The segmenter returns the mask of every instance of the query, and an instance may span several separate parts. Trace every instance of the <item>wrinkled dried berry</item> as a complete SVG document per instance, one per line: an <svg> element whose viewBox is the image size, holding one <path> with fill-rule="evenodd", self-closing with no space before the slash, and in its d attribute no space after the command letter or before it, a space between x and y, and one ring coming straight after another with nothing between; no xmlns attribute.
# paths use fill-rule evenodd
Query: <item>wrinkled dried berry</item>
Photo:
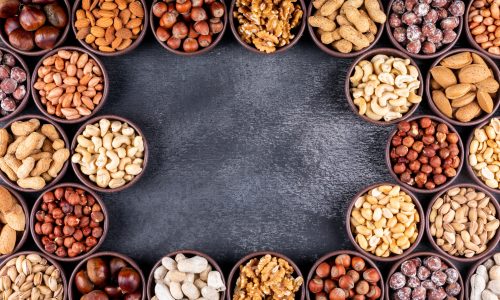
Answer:
<svg viewBox="0 0 500 300"><path fill-rule="evenodd" d="M21 83L25 81L26 81L27 76L26 71L19 67L14 67L11 69L10 76L10 77L16 81L16 82Z"/></svg>
<svg viewBox="0 0 500 300"><path fill-rule="evenodd" d="M449 284L457 282L457 281L459 277L459 273L456 269L452 268L449 268L445 270L445 274L447 275L447 280L446 280Z"/></svg>
<svg viewBox="0 0 500 300"><path fill-rule="evenodd" d="M389 284L390 288L395 289L399 289L405 286L406 282L406 277L400 272L395 272L391 277L389 281Z"/></svg>
<svg viewBox="0 0 500 300"><path fill-rule="evenodd" d="M1 108L7 112L11 112L15 110L17 106L15 101L13 99L9 98L6 98L1 101Z"/></svg>

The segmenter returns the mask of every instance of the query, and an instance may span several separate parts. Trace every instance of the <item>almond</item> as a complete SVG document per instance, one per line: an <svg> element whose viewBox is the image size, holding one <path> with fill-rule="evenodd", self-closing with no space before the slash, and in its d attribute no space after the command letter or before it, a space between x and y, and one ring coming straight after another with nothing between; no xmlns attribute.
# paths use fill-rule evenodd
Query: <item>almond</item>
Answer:
<svg viewBox="0 0 500 300"><path fill-rule="evenodd" d="M446 67L442 66L437 66L435 67L434 67L430 70L431 74L434 79L441 87L446 89L449 86L457 84L457 79L453 71Z"/></svg>
<svg viewBox="0 0 500 300"><path fill-rule="evenodd" d="M87 10L89 10L91 5L91 0L82 0L82 9Z"/></svg>
<svg viewBox="0 0 500 300"><path fill-rule="evenodd" d="M115 17L115 13L113 11L103 10L99 10L99 17L104 17L113 18Z"/></svg>
<svg viewBox="0 0 500 300"><path fill-rule="evenodd" d="M95 40L95 44L99 46L108 46L110 43L107 42L106 39L102 38L98 38Z"/></svg>
<svg viewBox="0 0 500 300"><path fill-rule="evenodd" d="M446 88L445 93L447 98L450 99L456 99L461 97L468 93L471 90L472 86L471 84L456 84Z"/></svg>
<svg viewBox="0 0 500 300"><path fill-rule="evenodd" d="M80 19L75 22L75 27L78 29L82 28L89 27L90 23L90 21L86 18L84 19Z"/></svg>
<svg viewBox="0 0 500 300"><path fill-rule="evenodd" d="M432 91L432 99L437 108L445 115L449 117L450 118L452 118L452 115L453 111L449 101L441 90L434 90L436 91Z"/></svg>
<svg viewBox="0 0 500 300"><path fill-rule="evenodd" d="M144 10L140 1L135 1L129 4L129 9L132 14L140 18L143 18L144 16Z"/></svg>
<svg viewBox="0 0 500 300"><path fill-rule="evenodd" d="M4 215L6 222L11 228L17 231L24 231L26 223L25 222L25 215L22 207L18 204L16 204L12 210L8 212Z"/></svg>
<svg viewBox="0 0 500 300"><path fill-rule="evenodd" d="M462 53L455 54L447 57L443 59L440 63L443 66L452 69L460 69L467 65L471 64L473 61L473 59L470 52L460 52Z"/></svg>
<svg viewBox="0 0 500 300"><path fill-rule="evenodd" d="M126 28L122 28L118 30L117 30L115 35L123 39L128 39L132 38L133 35L130 29Z"/></svg>
<svg viewBox="0 0 500 300"><path fill-rule="evenodd" d="M123 39L120 37L116 37L111 44L111 48L115 49L122 43Z"/></svg>
<svg viewBox="0 0 500 300"><path fill-rule="evenodd" d="M478 103L482 110L486 112L487 113L492 113L494 105L493 101L489 93L481 90L477 92L477 99Z"/></svg>
<svg viewBox="0 0 500 300"><path fill-rule="evenodd" d="M126 25L127 28L131 29L136 28L141 26L143 22L143 19L135 18L137 19L133 19L129 21Z"/></svg>
<svg viewBox="0 0 500 300"><path fill-rule="evenodd" d="M4 212L4 213L9 211L10 210L15 206L16 202L16 201L11 194L5 187L1 186L0 187L0 211Z"/></svg>
<svg viewBox="0 0 500 300"><path fill-rule="evenodd" d="M104 2L100 5L101 10L102 9L105 10L109 10L111 11L117 8L118 7L116 3L110 1L106 1Z"/></svg>
<svg viewBox="0 0 500 300"><path fill-rule="evenodd" d="M489 93L493 94L497 92L499 88L499 82L492 77L491 76L475 84L478 90L482 90L488 93Z"/></svg>
<svg viewBox="0 0 500 300"><path fill-rule="evenodd" d="M113 42L113 41L115 38L115 30L113 26L111 26L106 29L105 36L106 41L109 43Z"/></svg>
<svg viewBox="0 0 500 300"><path fill-rule="evenodd" d="M90 28L90 33L96 37L101 38L99 37L104 37L105 33L105 31L102 27L96 26L94 26Z"/></svg>
<svg viewBox="0 0 500 300"><path fill-rule="evenodd" d="M116 50L108 46L100 46L99 49L100 51L105 52L113 52Z"/></svg>
<svg viewBox="0 0 500 300"><path fill-rule="evenodd" d="M119 10L123 10L127 8L127 0L115 0L115 2L118 6Z"/></svg>
<svg viewBox="0 0 500 300"><path fill-rule="evenodd" d="M15 247L16 243L16 231L12 229L9 225L4 225L0 233L0 254L8 254L12 253Z"/></svg>
<svg viewBox="0 0 500 300"><path fill-rule="evenodd" d="M76 11L76 18L77 20L84 19L86 17L85 12L84 10L80 9Z"/></svg>
<svg viewBox="0 0 500 300"><path fill-rule="evenodd" d="M102 17L104 18L100 18L96 21L96 25L103 28L107 28L113 25L113 20L112 18Z"/></svg>
<svg viewBox="0 0 500 300"><path fill-rule="evenodd" d="M85 39L85 38L90 32L90 28L86 27L84 28L83 28L79 30L78 31L76 35L76 38L79 40Z"/></svg>
<svg viewBox="0 0 500 300"><path fill-rule="evenodd" d="M114 24L113 24L116 31L121 30L119 29L123 28L123 24L120 18L119 17L115 17L114 20Z"/></svg>
<svg viewBox="0 0 500 300"><path fill-rule="evenodd" d="M132 40L130 39L126 39L120 44L121 45L117 47L117 50L123 50L127 48L132 44Z"/></svg>
<svg viewBox="0 0 500 300"><path fill-rule="evenodd" d="M463 83L476 83L482 81L487 78L491 76L491 72L489 68L487 66L479 64L472 64L464 67L459 71L458 76L460 82Z"/></svg>
<svg viewBox="0 0 500 300"><path fill-rule="evenodd" d="M127 24L129 21L131 17L131 12L127 9L124 10L119 13L120 20L121 19L123 24Z"/></svg>
<svg viewBox="0 0 500 300"><path fill-rule="evenodd" d="M472 57L473 61L474 64L478 64L487 65L483 58L479 55L475 53L472 53Z"/></svg>
<svg viewBox="0 0 500 300"><path fill-rule="evenodd" d="M457 110L455 114L456 119L462 122L468 122L475 118L476 117L481 113L481 109L477 103L478 102L474 101L462 107Z"/></svg>
<svg viewBox="0 0 500 300"><path fill-rule="evenodd" d="M452 100L451 106L455 108L462 107L467 105L475 100L476 96L477 95L473 92L469 92L463 96Z"/></svg>

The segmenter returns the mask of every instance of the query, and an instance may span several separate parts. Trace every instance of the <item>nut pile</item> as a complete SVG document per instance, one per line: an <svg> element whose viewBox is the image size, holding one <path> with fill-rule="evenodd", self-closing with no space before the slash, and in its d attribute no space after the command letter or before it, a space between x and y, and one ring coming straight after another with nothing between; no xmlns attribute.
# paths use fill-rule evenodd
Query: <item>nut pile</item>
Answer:
<svg viewBox="0 0 500 300"><path fill-rule="evenodd" d="M17 244L19 239L23 234L26 229L26 218L24 210L14 197L7 189L0 185L0 229L1 227L0 236L0 254L2 255L11 254Z"/></svg>
<svg viewBox="0 0 500 300"><path fill-rule="evenodd" d="M155 285L154 290L155 295L151 300L169 300L192 299L197 299L201 298L209 300L218 300L224 292L226 288L221 275L218 271L212 269L206 258L199 256L195 256L188 258L184 255L180 253L175 256L175 260L170 257L164 257L160 266L154 272Z"/></svg>
<svg viewBox="0 0 500 300"><path fill-rule="evenodd" d="M5 128L0 129L0 169L11 181L16 182L19 187L27 189L38 190L42 189L48 183L58 176L67 160L69 159L70 153L63 140L54 125L50 124L41 124L38 119L31 119L27 121L15 121L10 127L10 132Z"/></svg>
<svg viewBox="0 0 500 300"><path fill-rule="evenodd" d="M27 72L12 54L0 52L0 97L1 115L5 116L15 111L28 92L27 82Z"/></svg>
<svg viewBox="0 0 500 300"><path fill-rule="evenodd" d="M389 20L389 24L392 30L392 35L396 41L406 48L407 51L414 54L424 53L425 54L432 54L440 50L442 47L454 42L458 37L458 29L463 15L465 11L465 3L460 0L395 0L392 5Z"/></svg>
<svg viewBox="0 0 500 300"><path fill-rule="evenodd" d="M268 254L259 258L253 258L244 265L240 266L239 276L236 281L235 288L233 296L233 300L246 300L266 298L267 299L282 299L291 300L295 299L295 293L299 291L304 281L302 277L293 277L295 270L285 259L272 256Z"/></svg>
<svg viewBox="0 0 500 300"><path fill-rule="evenodd" d="M237 0L235 9L232 17L236 19L235 25L240 36L245 43L252 45L261 52L271 53L275 51L279 48L288 45L295 37L295 32L301 23L304 12L298 0Z"/></svg>
<svg viewBox="0 0 500 300"><path fill-rule="evenodd" d="M388 257L392 255L400 255L415 242L419 234L418 227L420 220L420 216L410 195L401 190L400 186L382 185L368 191L368 192L357 199L351 213L351 230L356 241L361 248L370 253L380 257Z"/></svg>
<svg viewBox="0 0 500 300"><path fill-rule="evenodd" d="M42 202L35 214L36 222L34 226L35 232L43 245L44 250L59 257L75 257L85 253L93 249L97 244L103 234L103 223L105 217L99 204L93 196L83 190L70 187L64 188L60 187L52 191L45 192L42 197Z"/></svg>
<svg viewBox="0 0 500 300"><path fill-rule="evenodd" d="M451 132L447 125L443 123L439 123L427 117L425 117L409 122L404 120L398 124L398 130L391 140L390 153L390 159L393 171L403 183L422 189L426 189L431 190L444 184L453 178L457 175L457 170L460 165L460 150L458 145L460 138L456 132Z"/></svg>
<svg viewBox="0 0 500 300"><path fill-rule="evenodd" d="M182 48L186 52L196 52L200 47L205 48L212 44L213 38L219 34L224 28L223 19L225 12L225 7L219 0L177 0L176 3L165 0L156 3L153 7L153 13L158 19L156 31L156 35L161 42L165 42L169 48L176 50Z"/></svg>
<svg viewBox="0 0 500 300"><path fill-rule="evenodd" d="M469 52L462 52L444 58L437 66L430 69L432 77L431 83L432 99L437 108L445 115L450 118L455 119L461 122L468 122L480 116L484 113L489 114L493 112L494 106L494 102L498 101L497 94L499 83L486 63L478 54Z"/></svg>
<svg viewBox="0 0 500 300"><path fill-rule="evenodd" d="M33 254L21 255L11 258L0 271L0 275L2 282L0 286L0 294L5 299L55 299L60 300L64 299L64 287L61 275L62 271L38 254L34 253Z"/></svg>
<svg viewBox="0 0 500 300"><path fill-rule="evenodd" d="M142 299L142 282L141 277L138 271L121 258L120 257L98 257L90 258L83 267L83 269L78 271L75 276L73 284L81 295L75 296L82 300L105 299L117 299L138 300Z"/></svg>
<svg viewBox="0 0 500 300"><path fill-rule="evenodd" d="M316 268L314 277L309 281L308 288L311 293L315 294L315 299L319 300L322 299L339 300L350 299L380 299L381 295L380 280L381 280L379 272L374 268L367 267L363 258L346 254L341 254L330 260L323 262Z"/></svg>
<svg viewBox="0 0 500 300"><path fill-rule="evenodd" d="M495 55L500 55L500 5L497 1L487 0L473 0L473 3L469 11L468 18L468 24L470 31L474 38L475 42L479 44L482 48Z"/></svg>
<svg viewBox="0 0 500 300"><path fill-rule="evenodd" d="M359 0L355 1L345 0L315 0L312 2L315 9L313 15L308 18L309 25L317 29L316 33L320 38L321 42L326 45L331 45L332 48L341 53L348 53L361 50L367 47L374 42L378 29L376 23L383 24L386 22L386 16L378 0Z"/></svg>
<svg viewBox="0 0 500 300"><path fill-rule="evenodd" d="M479 265L470 279L470 294L465 297L470 296L469 300L496 300L500 295L500 253L497 253L480 265Z"/></svg>
<svg viewBox="0 0 500 300"><path fill-rule="evenodd" d="M82 0L82 7L76 11L75 22L74 26L77 29L76 38L82 40L93 48L102 52L108 53L125 50L132 45L144 28L144 9L140 0Z"/></svg>
<svg viewBox="0 0 500 300"><path fill-rule="evenodd" d="M355 66L354 73L350 78L351 88L351 93L354 104L358 106L360 115L365 115L369 118L377 121L382 119L387 122L401 118L413 105L421 102L422 97L417 94L421 84L418 69L412 65L410 60L380 54L373 57L369 60L362 60Z"/></svg>
<svg viewBox="0 0 500 300"><path fill-rule="evenodd" d="M144 144L143 139L129 124L116 120L101 119L98 123L87 125L81 134L77 138L77 146L72 157L72 162L80 165L81 172L86 175L101 188L108 188L112 189L120 187L126 184L143 171Z"/></svg>
<svg viewBox="0 0 500 300"><path fill-rule="evenodd" d="M390 288L389 295L392 299L404 300L403 299L423 300L427 299L431 300L438 299L458 299L462 291L462 287L459 282L460 275L457 269L449 265L436 256L421 257L423 258L418 257L406 260L400 266L398 271L391 275L388 284Z"/></svg>
<svg viewBox="0 0 500 300"><path fill-rule="evenodd" d="M489 123L481 128L477 128L474 132L474 135L469 146L469 158L468 156L469 163L477 177L483 181L488 187L495 189L499 189L500 175L500 157L499 153L500 148L498 144L500 140L500 118L492 118Z"/></svg>
<svg viewBox="0 0 500 300"><path fill-rule="evenodd" d="M103 97L104 81L102 70L95 60L91 58L88 54L77 51L59 50L57 53L44 59L37 72L38 76L33 88L38 92L41 103L46 106L46 111L52 115L69 120L74 120L91 114L95 107L99 105Z"/></svg>

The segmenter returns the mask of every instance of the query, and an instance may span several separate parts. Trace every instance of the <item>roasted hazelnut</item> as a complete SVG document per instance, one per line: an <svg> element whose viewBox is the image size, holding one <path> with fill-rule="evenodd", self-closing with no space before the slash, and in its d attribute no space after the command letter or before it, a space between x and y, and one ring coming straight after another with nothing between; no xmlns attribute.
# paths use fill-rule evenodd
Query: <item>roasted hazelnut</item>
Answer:
<svg viewBox="0 0 500 300"><path fill-rule="evenodd" d="M331 270L330 275L332 279L337 279L343 275L347 274L346 273L346 271L343 265L335 265L331 267Z"/></svg>
<svg viewBox="0 0 500 300"><path fill-rule="evenodd" d="M340 288L349 290L354 288L355 283L354 282L352 278L348 275L344 275L339 278L338 283Z"/></svg>
<svg viewBox="0 0 500 300"><path fill-rule="evenodd" d="M337 287L335 283L332 279L327 279L325 280L324 281L324 292L329 293L330 293L330 291Z"/></svg>
<svg viewBox="0 0 500 300"><path fill-rule="evenodd" d="M198 7L196 7L191 10L191 14L190 15L192 20L196 22L206 20L208 19L206 11L202 8Z"/></svg>
<svg viewBox="0 0 500 300"><path fill-rule="evenodd" d="M334 288L329 294L329 300L345 300L346 298L347 297L345 291L340 288Z"/></svg>
<svg viewBox="0 0 500 300"><path fill-rule="evenodd" d="M365 262L363 258L359 257L353 257L351 261L352 268L356 271L359 272L363 271L365 268Z"/></svg>
<svg viewBox="0 0 500 300"><path fill-rule="evenodd" d="M177 22L172 28L172 36L178 39L185 39L188 33L188 28L185 23L181 22Z"/></svg>
<svg viewBox="0 0 500 300"><path fill-rule="evenodd" d="M177 16L174 13L170 12L165 12L161 17L159 23L161 28L169 29L173 27L177 20Z"/></svg>
<svg viewBox="0 0 500 300"><path fill-rule="evenodd" d="M197 40L196 40L192 38L186 38L183 43L183 50L186 52L194 52L198 50L198 44Z"/></svg>
<svg viewBox="0 0 500 300"><path fill-rule="evenodd" d="M342 255L338 255L335 259L335 264L344 266L344 268L348 268L351 264L351 258L349 255L345 254L340 254Z"/></svg>
<svg viewBox="0 0 500 300"><path fill-rule="evenodd" d="M191 1L189 0L176 0L175 9L181 14L188 13L191 9Z"/></svg>
<svg viewBox="0 0 500 300"><path fill-rule="evenodd" d="M322 279L318 278L315 278L310 281L308 286L309 290L313 293L318 293L322 291L324 287L324 283Z"/></svg>
<svg viewBox="0 0 500 300"><path fill-rule="evenodd" d="M316 275L317 275L321 278L325 278L330 275L331 269L331 267L328 263L324 262L320 264L319 264L315 271Z"/></svg>
<svg viewBox="0 0 500 300"><path fill-rule="evenodd" d="M363 280L362 280L358 282L355 287L355 292L360 295L366 295L369 291L369 284L367 281Z"/></svg>
<svg viewBox="0 0 500 300"><path fill-rule="evenodd" d="M379 280L380 282L380 276L378 272L375 268L369 268L363 272L363 279L367 281L368 283L372 283L373 284L378 282Z"/></svg>
<svg viewBox="0 0 500 300"><path fill-rule="evenodd" d="M168 8L167 4L163 2L159 1L160 2L155 3L152 8L153 15L158 18L161 18L164 13L167 12Z"/></svg>
<svg viewBox="0 0 500 300"><path fill-rule="evenodd" d="M224 7L222 3L218 2L215 2L210 5L210 12L211 16L217 18L221 18L224 14Z"/></svg>

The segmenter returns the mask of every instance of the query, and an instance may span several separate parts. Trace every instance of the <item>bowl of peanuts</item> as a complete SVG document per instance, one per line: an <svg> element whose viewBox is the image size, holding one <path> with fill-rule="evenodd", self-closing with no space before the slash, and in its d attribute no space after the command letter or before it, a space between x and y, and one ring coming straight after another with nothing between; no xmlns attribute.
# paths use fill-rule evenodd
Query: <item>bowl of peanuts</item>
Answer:
<svg viewBox="0 0 500 300"><path fill-rule="evenodd" d="M486 55L494 59L500 59L500 7L498 2L489 0L471 0L466 11L467 22L465 29L467 38L472 46Z"/></svg>

